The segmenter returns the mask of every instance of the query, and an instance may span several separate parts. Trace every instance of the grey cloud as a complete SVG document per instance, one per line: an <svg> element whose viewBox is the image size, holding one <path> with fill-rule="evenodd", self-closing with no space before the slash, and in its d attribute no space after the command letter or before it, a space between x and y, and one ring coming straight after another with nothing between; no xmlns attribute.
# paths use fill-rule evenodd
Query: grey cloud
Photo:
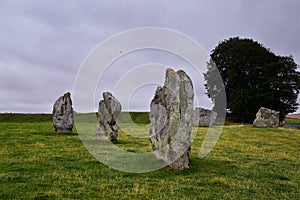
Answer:
<svg viewBox="0 0 300 200"><path fill-rule="evenodd" d="M112 35L128 29L149 26L155 26L173 29L189 35L210 51L221 41L233 36L249 37L259 41L276 53L282 55L292 54L297 62L300 63L300 41L298 37L300 30L300 0L280 0L276 1L268 0L263 1L259 0L229 0L223 1L209 0L167 0L163 1L157 0L148 1L132 0L123 1L113 0L105 0L97 1L93 0L79 1L70 0L60 1L56 0L50 1L28 0L1 0L0 5L0 90L1 94L0 105L0 112L8 111L15 112L51 112L52 103L65 91L72 91L77 72L81 64L91 50L98 44ZM112 68L105 81L99 87L95 98L97 102L102 90L108 89L118 78L117 74L125 73L131 67L124 64L131 59L137 60L128 64L134 65L145 62L159 62L179 68L187 64L165 54L154 55L140 55L140 58L130 57L124 60L122 66ZM203 89L202 81L196 80L194 84L198 91L200 91L199 98L206 98ZM137 110L146 107L145 103L136 101ZM209 99L205 101L204 106L210 107ZM139 94L143 95L143 90Z"/></svg>

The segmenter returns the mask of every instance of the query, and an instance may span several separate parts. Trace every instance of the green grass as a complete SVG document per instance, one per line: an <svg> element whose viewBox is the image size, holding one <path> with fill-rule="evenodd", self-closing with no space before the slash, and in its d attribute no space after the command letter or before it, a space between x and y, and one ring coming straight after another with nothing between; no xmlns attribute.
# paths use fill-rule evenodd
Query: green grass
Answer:
<svg viewBox="0 0 300 200"><path fill-rule="evenodd" d="M25 122L29 123L42 122L51 122L52 118L52 114L31 114L13 113L0 113L0 122L12 122L17 123L15 122L21 123Z"/></svg>
<svg viewBox="0 0 300 200"><path fill-rule="evenodd" d="M32 114L12 113L0 113L0 122L25 122L29 123L36 122L51 122L52 118L52 114ZM119 117L119 121L131 123L132 121L136 123L142 124L146 124L150 123L149 117L149 113L147 112L122 112ZM90 122L88 121L92 118L96 118L97 117L97 113L86 113L82 114L80 113L76 113L76 116L79 121L84 122Z"/></svg>
<svg viewBox="0 0 300 200"><path fill-rule="evenodd" d="M119 117L119 121L126 123L126 122L129 123L134 122L140 124L148 124L150 123L149 116L149 112L122 112Z"/></svg>
<svg viewBox="0 0 300 200"><path fill-rule="evenodd" d="M300 119L290 118L286 118L285 121L285 123L290 124L300 124Z"/></svg>
<svg viewBox="0 0 300 200"><path fill-rule="evenodd" d="M296 129L276 128L278 129L268 128L264 129L254 128L250 125L232 125L226 126L217 144L211 153L204 159L199 159L198 154L207 128L193 128L193 134L198 133L192 144L191 164L190 168L183 171L176 171L166 168L156 171L142 174L126 173L112 169L102 164L90 155L83 145L77 134L62 134L54 133L51 122L37 123L27 123L1 122L0 127L0 199L134 199L298 199L300 195L300 130ZM137 138L127 133L137 133L148 135L148 125L134 126L124 122L120 124L121 129L116 145L123 149L133 152L139 152L152 151L148 138Z"/></svg>

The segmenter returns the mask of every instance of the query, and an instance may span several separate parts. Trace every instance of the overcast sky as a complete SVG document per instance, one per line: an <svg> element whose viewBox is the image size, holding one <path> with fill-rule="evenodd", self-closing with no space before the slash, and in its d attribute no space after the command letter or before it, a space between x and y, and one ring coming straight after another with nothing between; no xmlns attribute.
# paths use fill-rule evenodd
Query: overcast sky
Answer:
<svg viewBox="0 0 300 200"><path fill-rule="evenodd" d="M116 0L44 0L0 0L0 108L0 112L15 112L50 113L55 100L66 91L72 92L77 73L84 60L92 49L110 36L129 29L144 27L159 27L171 29L181 32L191 37L199 43L209 52L221 41L235 36L251 38L261 43L275 53L283 56L292 55L297 63L300 64L300 0L294 0L158 0L128 0L124 1ZM161 63L184 69L185 63L165 53L146 51L136 55L139 64L146 62ZM154 86L146 86L143 90L137 91L130 101L130 109L135 110L148 110ZM106 82L99 86L95 98L100 98L102 90L105 90L116 83L109 83L114 80L108 78ZM199 106L210 107L210 103L203 93L203 99ZM194 84L200 85L204 83L193 80ZM148 94L141 98L137 98L143 94Z"/></svg>

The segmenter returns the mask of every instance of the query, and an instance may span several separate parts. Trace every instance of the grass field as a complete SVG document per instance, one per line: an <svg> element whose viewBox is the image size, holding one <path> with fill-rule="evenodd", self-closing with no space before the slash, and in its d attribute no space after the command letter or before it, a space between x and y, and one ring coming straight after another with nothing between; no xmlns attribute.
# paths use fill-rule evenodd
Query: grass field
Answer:
<svg viewBox="0 0 300 200"><path fill-rule="evenodd" d="M300 119L296 118L286 118L285 121L286 123L291 124L300 124Z"/></svg>
<svg viewBox="0 0 300 200"><path fill-rule="evenodd" d="M213 151L205 159L199 159L198 154L207 128L193 128L193 133L198 133L192 144L191 167L183 171L176 171L166 168L156 171L142 174L128 173L118 171L110 168L100 163L86 150L77 134L58 134L54 132L50 120L38 123L31 119L32 123L28 122L7 122L3 119L0 125L0 199L148 199L299 199L300 193L300 129L274 128L261 129L254 128L250 125L244 125L232 124L224 127L223 133ZM143 125L133 129L129 123L120 123L121 129L116 145L126 150L135 152L144 151L151 151L148 139L129 136L124 132L142 132L147 133L148 127Z"/></svg>

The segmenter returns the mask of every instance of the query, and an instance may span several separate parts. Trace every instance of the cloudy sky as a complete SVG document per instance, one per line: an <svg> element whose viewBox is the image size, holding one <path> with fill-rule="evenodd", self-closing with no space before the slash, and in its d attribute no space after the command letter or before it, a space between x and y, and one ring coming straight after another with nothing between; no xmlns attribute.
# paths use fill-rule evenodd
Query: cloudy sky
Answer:
<svg viewBox="0 0 300 200"><path fill-rule="evenodd" d="M111 36L130 29L144 27L159 27L176 30L189 36L198 42L209 52L222 40L237 36L251 38L263 44L277 54L282 55L293 55L296 62L300 64L300 0L184 0L128 0L124 1L116 0L53 0L49 1L33 0L0 0L0 112L17 112L50 113L55 100L66 91L73 91L73 86L82 63L92 50L100 43ZM178 68L189 65L172 55L163 52L146 50L124 58L119 66L125 66L121 70L116 63L114 69L124 73L132 68L128 66L128 58L134 57L134 67L143 63L161 63ZM147 110L155 86L148 85L134 92L130 100L130 110ZM100 98L103 90L110 90L116 81L113 77L114 71L107 75L104 84L100 80L95 95L96 102ZM211 107L210 102L205 96L200 94L198 106ZM199 85L204 84L197 80L193 80L195 87L199 87L199 91L204 93Z"/></svg>

